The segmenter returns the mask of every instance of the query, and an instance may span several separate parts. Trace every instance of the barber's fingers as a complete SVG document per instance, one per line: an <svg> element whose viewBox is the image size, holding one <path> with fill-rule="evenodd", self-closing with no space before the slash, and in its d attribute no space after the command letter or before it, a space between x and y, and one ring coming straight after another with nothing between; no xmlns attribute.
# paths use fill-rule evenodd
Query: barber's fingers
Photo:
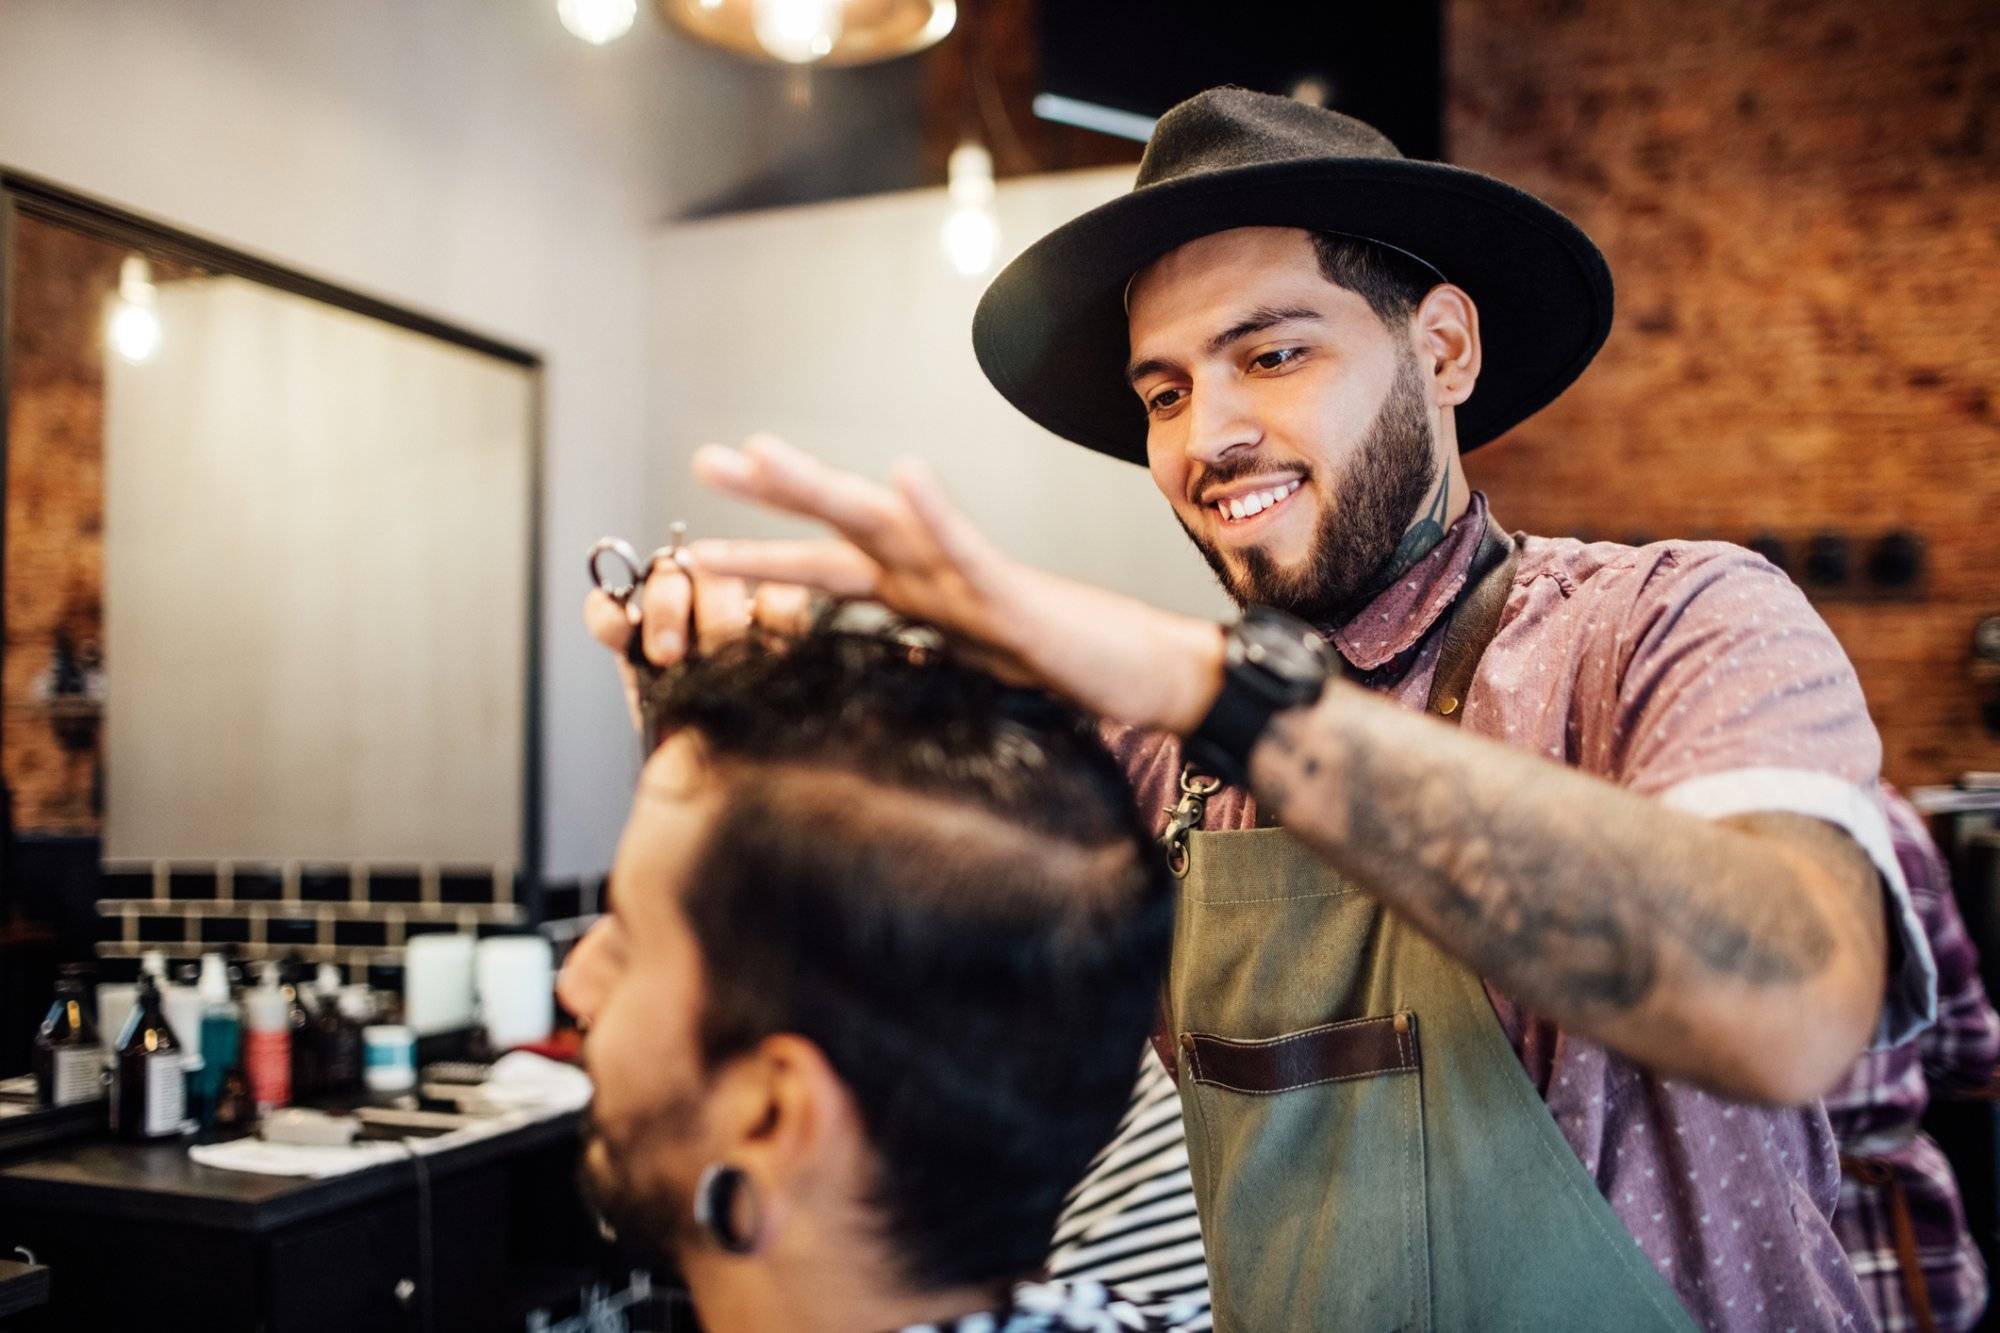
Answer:
<svg viewBox="0 0 2000 1333"><path fill-rule="evenodd" d="M693 543L688 552L701 572L809 586L838 598L865 598L875 594L881 567L853 545L840 540L753 540L707 539Z"/></svg>
<svg viewBox="0 0 2000 1333"><path fill-rule="evenodd" d="M745 636L750 628L750 603L748 586L741 578L693 572L684 574L693 584L695 630L698 650L702 653L711 653Z"/></svg>
<svg viewBox="0 0 2000 1333"><path fill-rule="evenodd" d="M642 586L639 594L643 631L642 642L647 659L655 666L663 668L676 665L688 652L687 634L690 618L692 591L690 578L681 570L663 567L653 571Z"/></svg>
<svg viewBox="0 0 2000 1333"><path fill-rule="evenodd" d="M983 576L996 571L1005 563L1005 555L948 499L941 481L928 463L908 458L897 465L893 474L896 488L944 556L947 563L977 584L984 582Z"/></svg>
<svg viewBox="0 0 2000 1333"><path fill-rule="evenodd" d="M614 662L619 674L623 692L635 730L640 724L639 686L636 674L625 655L631 627L627 608L600 589L593 589L585 596L584 617L590 635L615 654Z"/></svg>
<svg viewBox="0 0 2000 1333"><path fill-rule="evenodd" d="M751 599L751 617L754 624L766 631L787 638L802 637L811 627L816 607L815 590L800 584L772 581L758 583Z"/></svg>
<svg viewBox="0 0 2000 1333"><path fill-rule="evenodd" d="M586 596L583 609L585 624L592 637L606 647L622 655L629 640L631 625L626 607L601 589L592 589Z"/></svg>
<svg viewBox="0 0 2000 1333"><path fill-rule="evenodd" d="M735 496L784 512L824 522L885 565L899 565L925 558L906 503L892 490L876 482L829 466L769 435L750 436L738 450L705 444L692 459L696 476L705 483Z"/></svg>

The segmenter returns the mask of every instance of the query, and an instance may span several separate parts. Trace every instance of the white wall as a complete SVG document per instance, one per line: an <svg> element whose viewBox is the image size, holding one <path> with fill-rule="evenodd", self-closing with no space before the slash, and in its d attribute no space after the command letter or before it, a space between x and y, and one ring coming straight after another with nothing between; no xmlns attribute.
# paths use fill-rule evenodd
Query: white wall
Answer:
<svg viewBox="0 0 2000 1333"><path fill-rule="evenodd" d="M358 289L535 349L546 358L542 661L545 862L559 874L602 869L622 823L636 748L603 655L578 630L583 548L603 532L656 536L674 512L706 531L750 528L747 518L687 492L684 459L695 443L766 427L867 468L907 450L929 453L972 508L1015 552L1180 606L1219 609L1221 602L1140 472L1058 443L1011 412L977 374L967 340L978 283L950 275L934 247L943 196L934 191L659 231L678 208L828 151L856 126L881 126L895 70L825 75L808 104L787 97L788 79L692 48L668 34L647 5L626 40L595 50L560 30L550 0L352 0L306 5L254 0L0 0L0 162ZM1117 173L1002 186L1006 241L1012 247L1123 184Z"/></svg>
<svg viewBox="0 0 2000 1333"><path fill-rule="evenodd" d="M557 872L602 869L622 822L635 748L607 664L577 628L584 547L603 531L638 532L656 519L659 466L651 447L645 343L652 230L680 202L712 193L783 154L785 122L774 81L675 41L649 13L625 41L597 50L570 37L555 21L553 0L346 0L315 5L234 0L0 0L0 162L375 295L534 349L547 359L542 659L545 858Z"/></svg>
<svg viewBox="0 0 2000 1333"><path fill-rule="evenodd" d="M655 313L659 406L676 469L666 480L667 508L702 534L770 534L790 530L786 523L702 492L687 479L687 457L698 444L768 429L832 461L881 477L898 457L914 454L933 460L960 504L1015 556L1186 612L1222 616L1228 604L1142 468L1097 455L1047 433L1010 407L979 371L969 340L972 312L986 280L961 277L944 260L937 239L947 205L943 190L929 190L717 219L668 229L656 244ZM1008 257L1057 224L1129 188L1131 170L1106 168L1002 183L997 206Z"/></svg>

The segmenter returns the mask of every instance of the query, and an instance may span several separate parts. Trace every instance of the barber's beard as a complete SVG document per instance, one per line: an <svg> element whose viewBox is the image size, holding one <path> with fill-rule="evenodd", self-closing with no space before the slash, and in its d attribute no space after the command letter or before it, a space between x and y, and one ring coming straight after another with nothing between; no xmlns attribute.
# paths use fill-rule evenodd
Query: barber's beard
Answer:
<svg viewBox="0 0 2000 1333"><path fill-rule="evenodd" d="M1399 547L1435 482L1438 468L1422 378L1415 356L1404 353L1385 401L1370 426L1363 442L1332 489L1320 488L1323 505L1311 546L1301 567L1282 570L1262 547L1247 548L1229 559L1182 521L1182 525L1230 597L1240 605L1267 605L1328 629L1343 624L1397 574ZM1270 470L1269 459L1248 458L1215 473L1218 482Z"/></svg>

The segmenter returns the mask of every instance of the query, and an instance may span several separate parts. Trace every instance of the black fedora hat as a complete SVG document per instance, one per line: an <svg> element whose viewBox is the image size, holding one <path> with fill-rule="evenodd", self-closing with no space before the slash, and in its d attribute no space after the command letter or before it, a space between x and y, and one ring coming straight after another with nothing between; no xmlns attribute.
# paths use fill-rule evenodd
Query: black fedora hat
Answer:
<svg viewBox="0 0 2000 1333"><path fill-rule="evenodd" d="M1286 226L1368 239L1416 257L1470 294L1480 313L1484 363L1473 395L1455 411L1462 451L1492 440L1551 401L1581 373L1610 332L1613 301L1611 275L1596 245L1564 215L1524 191L1462 167L1404 158L1384 135L1354 118L1294 100L1235 88L1216 88L1177 105L1158 121L1131 192L1073 219L1033 244L998 275L981 298L973 323L974 352L989 379L1019 410L1058 435L1112 456L1145 464L1146 419L1124 376L1128 347L1124 293L1130 277L1160 255L1201 236L1244 226Z"/></svg>

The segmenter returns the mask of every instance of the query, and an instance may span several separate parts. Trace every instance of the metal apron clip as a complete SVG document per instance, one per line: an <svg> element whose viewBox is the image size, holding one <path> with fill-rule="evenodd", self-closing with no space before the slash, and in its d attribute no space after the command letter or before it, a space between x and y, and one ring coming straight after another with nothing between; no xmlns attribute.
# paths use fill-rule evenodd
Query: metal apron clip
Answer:
<svg viewBox="0 0 2000 1333"><path fill-rule="evenodd" d="M1205 814L1206 800L1223 786L1219 779L1199 776L1192 765L1184 765L1179 778L1180 798L1176 805L1167 809L1169 820L1161 836L1161 842L1166 852L1168 868L1176 878L1185 878L1189 867L1188 836L1202 824Z"/></svg>

